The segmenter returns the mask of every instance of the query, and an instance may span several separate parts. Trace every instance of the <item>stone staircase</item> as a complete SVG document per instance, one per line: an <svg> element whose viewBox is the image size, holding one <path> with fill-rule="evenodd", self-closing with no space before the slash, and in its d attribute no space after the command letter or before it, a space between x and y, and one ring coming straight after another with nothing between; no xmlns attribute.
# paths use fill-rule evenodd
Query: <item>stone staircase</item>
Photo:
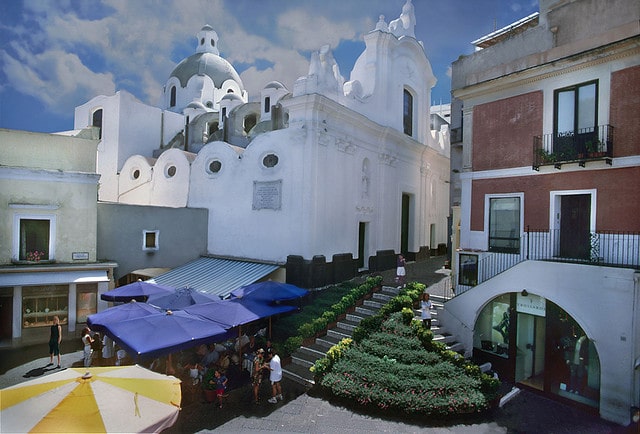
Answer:
<svg viewBox="0 0 640 434"><path fill-rule="evenodd" d="M362 319L374 315L381 307L398 294L399 289L389 286L383 286L381 291L373 294L371 298L364 301L362 305L355 308L354 312L349 314L332 329L328 329L326 335L315 339L313 344L306 346L302 346L292 354L291 363L283 367L283 375L287 378L308 387L312 387L315 383L313 378L313 374L309 369L319 359L325 356L326 352L334 345L338 343L344 338L349 338ZM436 295L431 295L432 307L432 322L431 329L434 334L434 339L445 343L447 348L460 353L464 354L464 347L453 338L441 325L438 319L438 314L443 308L444 298ZM418 319L420 318L420 311L416 309L415 314Z"/></svg>

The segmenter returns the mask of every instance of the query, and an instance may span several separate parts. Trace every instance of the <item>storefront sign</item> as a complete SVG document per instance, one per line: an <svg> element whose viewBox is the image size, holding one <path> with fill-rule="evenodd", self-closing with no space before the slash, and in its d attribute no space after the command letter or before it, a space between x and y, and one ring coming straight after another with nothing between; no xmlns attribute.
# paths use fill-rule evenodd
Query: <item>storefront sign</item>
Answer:
<svg viewBox="0 0 640 434"><path fill-rule="evenodd" d="M517 294L516 308L517 312L525 313L542 317L546 316L546 299L542 297L536 295L528 294L524 296L520 293Z"/></svg>

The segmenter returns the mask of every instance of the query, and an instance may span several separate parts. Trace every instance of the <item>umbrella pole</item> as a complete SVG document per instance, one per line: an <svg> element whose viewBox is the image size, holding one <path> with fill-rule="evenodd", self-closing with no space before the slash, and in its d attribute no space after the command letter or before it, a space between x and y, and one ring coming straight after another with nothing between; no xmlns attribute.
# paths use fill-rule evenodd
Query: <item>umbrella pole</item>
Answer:
<svg viewBox="0 0 640 434"><path fill-rule="evenodd" d="M268 332L269 340L271 340L272 330L271 331L272 327L272 319L273 318L269 317L269 327Z"/></svg>

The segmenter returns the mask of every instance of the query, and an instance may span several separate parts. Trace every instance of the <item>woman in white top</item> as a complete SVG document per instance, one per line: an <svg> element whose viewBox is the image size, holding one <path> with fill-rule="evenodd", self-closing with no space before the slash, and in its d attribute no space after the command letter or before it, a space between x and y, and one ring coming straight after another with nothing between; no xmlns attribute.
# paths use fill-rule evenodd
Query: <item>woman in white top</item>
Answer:
<svg viewBox="0 0 640 434"><path fill-rule="evenodd" d="M429 293L424 292L421 302L421 318L424 326L429 330L431 329L431 310L432 304L429 299L430 297Z"/></svg>
<svg viewBox="0 0 640 434"><path fill-rule="evenodd" d="M89 367L91 364L92 350L91 345L94 341L90 333L91 332L89 328L85 327L82 333L82 341L84 345L84 367Z"/></svg>

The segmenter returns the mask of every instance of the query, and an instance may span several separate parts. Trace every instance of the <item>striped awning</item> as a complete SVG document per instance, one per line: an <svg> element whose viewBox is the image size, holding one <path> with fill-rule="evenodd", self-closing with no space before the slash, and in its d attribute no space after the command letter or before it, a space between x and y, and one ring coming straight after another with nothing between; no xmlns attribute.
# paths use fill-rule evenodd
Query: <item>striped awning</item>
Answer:
<svg viewBox="0 0 640 434"><path fill-rule="evenodd" d="M192 288L200 292L226 298L230 292L245 285L251 284L268 275L279 268L278 265L227 259L207 257L201 257L147 281L176 288Z"/></svg>

